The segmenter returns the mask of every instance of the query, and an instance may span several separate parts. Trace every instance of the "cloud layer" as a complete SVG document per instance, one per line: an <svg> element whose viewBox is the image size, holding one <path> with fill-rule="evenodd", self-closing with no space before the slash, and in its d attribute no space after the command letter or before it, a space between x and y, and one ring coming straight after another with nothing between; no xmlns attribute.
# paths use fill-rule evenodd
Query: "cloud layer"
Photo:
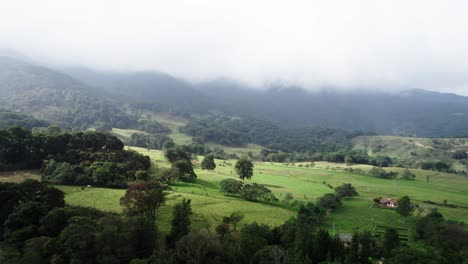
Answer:
<svg viewBox="0 0 468 264"><path fill-rule="evenodd" d="M306 86L311 89L330 86L346 89L361 88L387 90L417 88L468 94L468 1L356 1L259 1L188 0L161 1L147 0L131 1L107 0L93 1L89 0L75 1L52 0L34 1L16 0L3 2L0 9L0 47L14 49L34 58L56 64L80 64L102 69L127 70L158 70L195 81L200 81L223 77L235 79L255 85L278 81Z"/></svg>

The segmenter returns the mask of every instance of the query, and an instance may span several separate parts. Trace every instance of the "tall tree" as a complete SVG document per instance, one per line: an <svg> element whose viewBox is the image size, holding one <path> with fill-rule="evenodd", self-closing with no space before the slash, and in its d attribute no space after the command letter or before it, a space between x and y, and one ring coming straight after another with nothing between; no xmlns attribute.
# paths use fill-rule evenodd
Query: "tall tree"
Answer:
<svg viewBox="0 0 468 264"><path fill-rule="evenodd" d="M166 201L165 197L166 193L164 191L166 187L160 183L152 182L154 183L145 182L143 183L139 183L129 186L124 196L120 199L120 203L124 208L124 213L129 216L143 215L151 218L152 219L156 219L156 210Z"/></svg>
<svg viewBox="0 0 468 264"><path fill-rule="evenodd" d="M203 160L201 164L201 168L204 170L213 170L217 167L216 166L213 155L206 155Z"/></svg>
<svg viewBox="0 0 468 264"><path fill-rule="evenodd" d="M336 195L341 199L344 198L357 196L359 195L357 191L355 189L350 183L345 183L347 184L344 184L335 188Z"/></svg>
<svg viewBox="0 0 468 264"><path fill-rule="evenodd" d="M244 214L238 211L237 211L230 213L230 216L223 217L223 223L228 224L232 224L233 226L233 230L236 231L237 224L244 218Z"/></svg>
<svg viewBox="0 0 468 264"><path fill-rule="evenodd" d="M396 249L400 246L400 241L399 237L398 232L395 228L387 228L384 237L384 241L383 246L384 256L387 257L391 256L391 252Z"/></svg>
<svg viewBox="0 0 468 264"><path fill-rule="evenodd" d="M401 216L406 217L413 211L413 209L410 198L407 196L403 196L405 197L400 198L398 202L398 206L396 209L396 210Z"/></svg>
<svg viewBox="0 0 468 264"><path fill-rule="evenodd" d="M237 162L235 166L235 169L237 173L242 180L247 179L251 179L252 175L253 177L253 172L254 164L246 157L241 157Z"/></svg>
<svg viewBox="0 0 468 264"><path fill-rule="evenodd" d="M190 198L189 200L183 199L180 203L176 204L173 210L173 218L171 224L171 231L167 238L168 245L173 248L178 240L189 233L191 221L190 216L192 213L191 202Z"/></svg>

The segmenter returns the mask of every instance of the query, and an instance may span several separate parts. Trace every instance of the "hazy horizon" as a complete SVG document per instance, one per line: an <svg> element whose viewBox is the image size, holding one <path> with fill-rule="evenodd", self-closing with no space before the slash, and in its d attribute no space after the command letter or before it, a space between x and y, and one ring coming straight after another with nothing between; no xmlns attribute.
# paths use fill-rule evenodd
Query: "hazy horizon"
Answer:
<svg viewBox="0 0 468 264"><path fill-rule="evenodd" d="M468 19L465 15L468 10L468 2L460 1L394 1L390 2L360 1L328 1L324 3L305 1L280 2L262 1L251 2L245 1L228 2L220 1L128 1L82 1L73 3L54 0L38 1L18 1L4 3L0 12L0 48L17 51L34 60L59 67L70 66L83 66L104 71L158 71L196 83L224 78L245 83L256 88L273 83L301 86L311 91L328 87L346 91L357 89L376 91L394 91L410 89L420 89L468 95Z"/></svg>

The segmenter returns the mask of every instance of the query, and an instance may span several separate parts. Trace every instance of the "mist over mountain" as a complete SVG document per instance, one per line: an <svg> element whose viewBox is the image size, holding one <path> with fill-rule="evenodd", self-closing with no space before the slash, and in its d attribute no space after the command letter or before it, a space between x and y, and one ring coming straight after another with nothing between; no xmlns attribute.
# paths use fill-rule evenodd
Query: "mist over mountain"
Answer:
<svg viewBox="0 0 468 264"><path fill-rule="evenodd" d="M67 75L62 72L9 57L0 57L0 102L2 107L27 114L39 119L61 124L66 127L73 127L85 129L93 126L100 122L111 124L118 127L126 126L130 123L136 123L135 118L128 114L123 112L119 106L114 103L105 92L87 85L82 82Z"/></svg>
<svg viewBox="0 0 468 264"><path fill-rule="evenodd" d="M284 127L293 127L316 126L353 130L374 131L381 134L435 136L464 135L468 129L468 97L451 94L427 91L419 89L408 90L396 93L361 91L343 92L335 91L309 92L297 87L273 87L265 91L261 91L242 89L232 89L232 84L225 84L219 83L215 85L211 84L201 88L215 100L225 106L225 110L231 113L262 116Z"/></svg>
<svg viewBox="0 0 468 264"><path fill-rule="evenodd" d="M63 70L68 74L91 86L101 89L113 95L114 98L130 102L136 102L146 104L156 103L176 106L180 109L185 111L206 112L214 107L214 103L208 100L203 93L194 89L191 84L181 79L171 76L167 74L155 71L129 72L113 72L95 71L88 68L80 67L66 68Z"/></svg>
<svg viewBox="0 0 468 264"><path fill-rule="evenodd" d="M8 57L0 57L0 100L6 108L32 115L37 118L48 121L69 123L86 127L94 126L98 122L108 123L118 127L127 127L137 122L138 117L132 114L135 109L150 109L159 111L158 105L164 105L190 115L195 113L207 115L215 113L220 114L248 116L266 119L281 127L318 127L365 131L391 135L444 136L465 135L468 130L468 97L451 94L415 89L389 93L363 90L344 91L325 89L315 92L308 91L301 87L291 87L279 85L273 85L261 90L233 80L221 79L195 84L167 74L154 71L132 72L98 71L83 67L53 69ZM134 109L129 111L125 105L131 105Z"/></svg>

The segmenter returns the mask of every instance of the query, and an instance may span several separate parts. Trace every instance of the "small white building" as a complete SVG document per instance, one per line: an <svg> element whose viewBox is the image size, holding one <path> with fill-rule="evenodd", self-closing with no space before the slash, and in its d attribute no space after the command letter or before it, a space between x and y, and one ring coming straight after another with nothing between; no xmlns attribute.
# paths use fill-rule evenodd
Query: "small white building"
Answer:
<svg viewBox="0 0 468 264"><path fill-rule="evenodd" d="M394 199L388 198L381 198L383 199L379 199L381 200L379 201L382 206L389 208L394 208L398 206L398 201Z"/></svg>

